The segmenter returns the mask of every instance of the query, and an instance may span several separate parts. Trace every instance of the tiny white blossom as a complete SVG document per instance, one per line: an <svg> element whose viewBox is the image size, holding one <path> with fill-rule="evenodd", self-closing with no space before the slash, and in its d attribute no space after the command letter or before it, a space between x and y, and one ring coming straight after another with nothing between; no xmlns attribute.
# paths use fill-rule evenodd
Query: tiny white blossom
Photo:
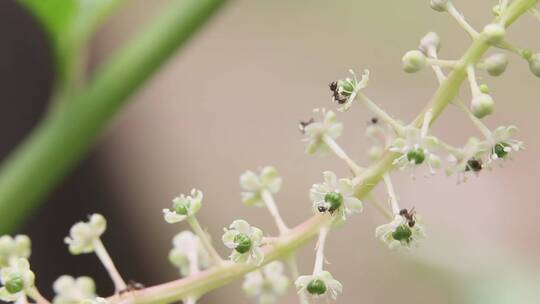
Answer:
<svg viewBox="0 0 540 304"><path fill-rule="evenodd" d="M417 220L411 228L410 222L403 216L398 214L394 216L394 220L387 224L382 225L376 228L376 236L391 249L406 248L411 248L417 246L418 242L425 238L425 231L422 225Z"/></svg>
<svg viewBox="0 0 540 304"><path fill-rule="evenodd" d="M276 169L270 166L266 166L261 170L260 174L257 174L252 171L248 170L240 176L240 185L246 191L241 193L243 203L249 206L256 206L260 207L265 205L261 194L264 189L274 194L280 191L282 183L282 178L278 174Z"/></svg>
<svg viewBox="0 0 540 304"><path fill-rule="evenodd" d="M506 159L511 152L523 150L524 148L523 142L512 138L514 134L517 130L516 126L511 125L507 127L505 126L501 126L495 129L488 138L484 144L484 148L490 152L489 154L488 163L499 159Z"/></svg>
<svg viewBox="0 0 540 304"><path fill-rule="evenodd" d="M427 135L427 131L421 130L414 126L408 126L404 128L403 136L394 140L390 148L390 151L399 153L402 155L393 161L393 164L398 166L401 169L422 164L422 163L426 162L429 167L432 174L434 173L436 169L440 167L441 161L437 155L433 153L439 146L439 142L436 137Z"/></svg>
<svg viewBox="0 0 540 304"><path fill-rule="evenodd" d="M333 93L333 101L339 104L341 106L337 109L342 112L347 111L351 107L357 96L359 91L363 89L367 86L369 79L369 70L364 70L362 75L361 80L358 80L353 70L349 70L353 78L348 78L334 82L330 84L330 88Z"/></svg>
<svg viewBox="0 0 540 304"><path fill-rule="evenodd" d="M106 220L102 215L98 214L92 214L87 222L79 222L72 226L70 230L70 235L64 239L65 243L69 245L69 250L72 254L76 255L84 253L90 253L94 251L94 247L95 241L99 239L101 235L105 232L106 228Z"/></svg>
<svg viewBox="0 0 540 304"><path fill-rule="evenodd" d="M344 221L349 214L362 211L363 205L361 201L354 196L354 189L352 181L349 179L343 178L338 180L334 172L328 171L323 172L324 182L320 184L314 184L311 188L310 193L310 197L313 203L313 208L317 211L322 213L327 212L331 214L336 214L341 221Z"/></svg>
<svg viewBox="0 0 540 304"><path fill-rule="evenodd" d="M224 229L225 232L222 237L223 244L229 248L233 249L230 258L234 262L239 263L243 262L252 263L256 265L260 265L264 259L264 253L261 248L263 239L263 232L257 228L249 225L249 223L244 220L236 220L230 225L229 229Z"/></svg>
<svg viewBox="0 0 540 304"><path fill-rule="evenodd" d="M7 302L11 302L15 301L29 292L34 287L35 275L30 269L30 265L27 259L19 258L19 259L12 261L8 267L5 267L0 270L0 277L3 287L0 288L0 300Z"/></svg>
<svg viewBox="0 0 540 304"><path fill-rule="evenodd" d="M53 284L53 288L56 294L53 300L53 304L77 304L82 302L86 300L95 301L97 297L95 293L95 284L92 278L86 276L82 276L75 279L71 276L67 275L61 275Z"/></svg>
<svg viewBox="0 0 540 304"><path fill-rule="evenodd" d="M190 264L196 262L198 270L208 268L209 264L209 256L202 244L198 236L197 236L190 231L182 231L173 238L173 247L169 254L169 261L180 270L180 274L187 277L190 273Z"/></svg>
<svg viewBox="0 0 540 304"><path fill-rule="evenodd" d="M258 304L272 304L277 303L278 297L285 294L289 285L289 279L283 272L284 268L282 263L278 261L274 261L263 267L262 270L256 270L246 275L242 287L245 293L250 297L258 297Z"/></svg>
<svg viewBox="0 0 540 304"><path fill-rule="evenodd" d="M187 195L181 194L180 196L173 199L173 203L172 210L168 209L163 209L164 218L166 222L171 224L176 223L182 221L188 217L193 215L198 212L202 205L203 194L200 190L192 189L191 191L191 195L185 196Z"/></svg>
<svg viewBox="0 0 540 304"><path fill-rule="evenodd" d="M323 118L321 122L312 122L307 125L303 130L305 136L304 141L307 141L306 153L311 154L319 153L323 154L329 151L329 148L324 141L324 137L327 136L333 139L337 139L342 134L343 128L343 123L337 122L336 115L333 111L326 111L326 109L315 109L314 112L320 112Z"/></svg>
<svg viewBox="0 0 540 304"><path fill-rule="evenodd" d="M329 293L334 300L340 292L341 293L343 288L341 283L333 278L331 274L327 271L321 271L317 273L312 275L307 275L301 276L296 279L295 283L298 293L306 291L313 296L317 297L322 296Z"/></svg>
<svg viewBox="0 0 540 304"><path fill-rule="evenodd" d="M31 253L31 241L29 237L25 235L18 235L13 238L12 236L5 235L0 238L0 267L4 267L9 265L11 261L15 259L22 258L28 259Z"/></svg>

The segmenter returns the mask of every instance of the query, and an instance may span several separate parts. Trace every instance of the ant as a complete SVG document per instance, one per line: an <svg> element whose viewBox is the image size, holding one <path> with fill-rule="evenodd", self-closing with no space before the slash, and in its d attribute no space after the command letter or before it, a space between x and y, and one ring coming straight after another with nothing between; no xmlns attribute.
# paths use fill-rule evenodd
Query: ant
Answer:
<svg viewBox="0 0 540 304"><path fill-rule="evenodd" d="M372 117L370 120L371 124L377 124L379 121L380 120L376 117Z"/></svg>
<svg viewBox="0 0 540 304"><path fill-rule="evenodd" d="M339 104L345 104L348 98L340 93L338 89L338 82L336 81L334 81L329 84L329 87L332 92L333 99Z"/></svg>
<svg viewBox="0 0 540 304"><path fill-rule="evenodd" d="M400 210L399 215L405 218L407 221L408 226L412 228L415 224L415 213L414 206L410 211L405 208Z"/></svg>
<svg viewBox="0 0 540 304"><path fill-rule="evenodd" d="M314 122L314 120L315 119L311 118L307 121L300 121L298 126L299 130L303 133L301 134L305 134L305 129L306 127Z"/></svg>
<svg viewBox="0 0 540 304"><path fill-rule="evenodd" d="M468 160L465 169L465 171L469 171L478 172L482 170L483 168L483 164L481 160L480 159L472 158Z"/></svg>

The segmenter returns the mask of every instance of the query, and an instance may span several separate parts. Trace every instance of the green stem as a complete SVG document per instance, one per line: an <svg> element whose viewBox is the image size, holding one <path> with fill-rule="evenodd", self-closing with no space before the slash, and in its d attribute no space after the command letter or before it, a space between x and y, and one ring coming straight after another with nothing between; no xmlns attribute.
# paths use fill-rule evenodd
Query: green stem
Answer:
<svg viewBox="0 0 540 304"><path fill-rule="evenodd" d="M200 225L195 215L187 217L187 222L195 233L199 238L204 248L208 253L214 265L217 266L221 265L224 262L220 255L217 252L211 243L210 239L209 239L207 234L204 230Z"/></svg>
<svg viewBox="0 0 540 304"><path fill-rule="evenodd" d="M84 89L67 102L57 111L51 111L32 133L7 159L0 170L0 213L3 219L0 223L0 234L13 230L37 204L72 168L90 147L107 123L126 101L180 46L184 45L187 40L212 14L226 0L172 0L168 7L147 26L100 68Z"/></svg>

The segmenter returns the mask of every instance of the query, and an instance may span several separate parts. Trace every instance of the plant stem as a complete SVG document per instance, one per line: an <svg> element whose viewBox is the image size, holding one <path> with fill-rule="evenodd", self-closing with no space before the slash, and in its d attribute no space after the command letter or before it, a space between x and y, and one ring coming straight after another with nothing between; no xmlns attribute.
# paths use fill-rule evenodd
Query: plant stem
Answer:
<svg viewBox="0 0 540 304"><path fill-rule="evenodd" d="M360 92L357 97L358 99L363 101L368 108L369 109L377 116L387 123L393 128L396 133L401 134L403 129L403 126L389 115L374 102L370 99L364 94Z"/></svg>
<svg viewBox="0 0 540 304"><path fill-rule="evenodd" d="M328 236L329 231L329 227L325 225L320 228L318 240L316 246L316 254L314 267L313 274L315 275L322 271L323 271L324 257L324 250L327 236Z"/></svg>
<svg viewBox="0 0 540 304"><path fill-rule="evenodd" d="M199 223L195 215L188 216L186 220L200 240L204 248L208 253L214 265L217 266L223 264L223 260L217 252L214 247L211 243L206 232L202 228Z"/></svg>
<svg viewBox="0 0 540 304"><path fill-rule="evenodd" d="M353 174L356 175L363 169L355 163L346 153L337 143L333 138L327 135L323 135L322 139L326 145L330 148L334 154L344 161L348 166Z"/></svg>
<svg viewBox="0 0 540 304"><path fill-rule="evenodd" d="M286 234L289 230L289 229L282 218L275 202L272 195L268 190L265 189L261 191L261 195L264 202L269 212L273 218L279 231L280 235L282 235Z"/></svg>
<svg viewBox="0 0 540 304"><path fill-rule="evenodd" d="M292 279L294 280L299 277L299 272L297 264L296 258L293 254L286 259L286 261L288 265ZM306 292L299 292L298 295L299 300L300 304L309 304L307 297L305 293Z"/></svg>
<svg viewBox="0 0 540 304"><path fill-rule="evenodd" d="M391 205L392 211L394 215L398 215L400 211L400 207L399 207L396 195L390 178L389 173L385 173L383 178L386 186Z"/></svg>
<svg viewBox="0 0 540 304"><path fill-rule="evenodd" d="M37 204L72 168L85 153L112 117L125 103L128 98L181 46L188 40L192 35L225 0L171 0L170 4L149 24L99 69L87 85L67 102L60 101L64 106L52 112L42 120L29 137L7 158L0 171L0 213L3 219L0 223L0 233L5 233L14 229Z"/></svg>
<svg viewBox="0 0 540 304"><path fill-rule="evenodd" d="M106 269L114 284L116 292L120 292L121 291L126 290L127 286L125 282L121 276L115 265L102 242L99 238L94 241L94 251L97 256Z"/></svg>

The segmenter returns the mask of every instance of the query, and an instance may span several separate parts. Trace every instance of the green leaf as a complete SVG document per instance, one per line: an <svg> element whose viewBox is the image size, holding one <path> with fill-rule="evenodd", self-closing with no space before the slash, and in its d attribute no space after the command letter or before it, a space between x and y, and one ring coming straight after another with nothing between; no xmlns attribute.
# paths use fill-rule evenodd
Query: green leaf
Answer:
<svg viewBox="0 0 540 304"><path fill-rule="evenodd" d="M22 5L31 11L42 25L50 40L54 51L58 85L62 86L67 84L72 81L77 72L78 63L82 56L81 52L90 37L102 20L122 0L18 0Z"/></svg>

